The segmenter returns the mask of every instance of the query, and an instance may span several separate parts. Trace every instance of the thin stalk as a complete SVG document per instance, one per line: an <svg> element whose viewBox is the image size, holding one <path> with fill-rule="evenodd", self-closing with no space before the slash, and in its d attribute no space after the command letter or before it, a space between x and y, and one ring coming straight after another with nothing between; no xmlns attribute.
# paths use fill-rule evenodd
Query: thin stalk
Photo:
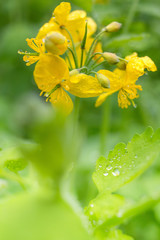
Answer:
<svg viewBox="0 0 160 240"><path fill-rule="evenodd" d="M64 29L68 34L70 38L72 43L73 51L75 58L74 56L75 64L76 68L78 68L78 61L76 49L72 36L70 32L67 28L63 27L61 28Z"/></svg>
<svg viewBox="0 0 160 240"><path fill-rule="evenodd" d="M86 21L85 30L85 31L83 39L81 45L81 60L80 67L82 67L83 63L84 52L86 43L87 35L87 23Z"/></svg>
<svg viewBox="0 0 160 240"><path fill-rule="evenodd" d="M98 59L99 60L102 56L102 54L103 53L97 52L93 54L88 60L87 66L88 65L89 65L92 59L97 55L101 55ZM97 61L98 60L95 61L96 63Z"/></svg>
<svg viewBox="0 0 160 240"><path fill-rule="evenodd" d="M106 148L106 138L109 127L109 121L110 105L108 98L107 101L104 102L102 108L103 106L102 111L102 118L101 122L100 137L100 152L103 156L105 154L107 149Z"/></svg>
<svg viewBox="0 0 160 240"><path fill-rule="evenodd" d="M69 57L67 52L66 51L66 55L69 65L70 65L70 69L73 70L72 64Z"/></svg>
<svg viewBox="0 0 160 240"><path fill-rule="evenodd" d="M105 31L101 31L101 32L97 34L92 43L88 52L85 62L85 66L89 65L88 64L88 60L92 54L92 53L97 42L99 38L104 32Z"/></svg>
<svg viewBox="0 0 160 240"><path fill-rule="evenodd" d="M136 11L139 1L140 0L133 0L132 3L132 4L127 17L124 28L123 29L123 33L127 33L131 24L132 24Z"/></svg>
<svg viewBox="0 0 160 240"><path fill-rule="evenodd" d="M82 67L83 63L84 51L84 49L81 49L81 58L80 69Z"/></svg>
<svg viewBox="0 0 160 240"><path fill-rule="evenodd" d="M73 51L69 46L68 49L71 53L73 57L73 59L75 63L75 68L79 68L78 67L75 55Z"/></svg>
<svg viewBox="0 0 160 240"><path fill-rule="evenodd" d="M105 61L103 61L97 64L95 64L88 70L90 71L96 68L102 64L107 62ZM99 60L98 58L97 60Z"/></svg>

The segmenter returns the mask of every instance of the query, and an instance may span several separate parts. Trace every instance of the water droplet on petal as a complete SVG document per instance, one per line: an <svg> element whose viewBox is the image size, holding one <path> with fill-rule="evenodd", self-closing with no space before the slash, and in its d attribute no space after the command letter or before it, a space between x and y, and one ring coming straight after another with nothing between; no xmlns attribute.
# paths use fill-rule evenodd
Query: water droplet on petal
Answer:
<svg viewBox="0 0 160 240"><path fill-rule="evenodd" d="M108 172L106 172L102 175L107 176L108 174Z"/></svg>
<svg viewBox="0 0 160 240"><path fill-rule="evenodd" d="M112 166L110 165L109 164L106 168L108 171L112 169Z"/></svg>
<svg viewBox="0 0 160 240"><path fill-rule="evenodd" d="M115 170L111 173L115 176L119 176L120 174L120 173L119 169L113 169Z"/></svg>

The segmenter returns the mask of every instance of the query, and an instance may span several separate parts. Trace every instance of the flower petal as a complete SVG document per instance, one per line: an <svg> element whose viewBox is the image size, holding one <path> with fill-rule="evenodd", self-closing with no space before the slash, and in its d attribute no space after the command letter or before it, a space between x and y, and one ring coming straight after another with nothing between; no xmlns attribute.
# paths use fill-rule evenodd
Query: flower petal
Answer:
<svg viewBox="0 0 160 240"><path fill-rule="evenodd" d="M109 91L109 92L101 94L96 101L95 106L95 107L99 107L106 99L106 98L111 95L116 91Z"/></svg>
<svg viewBox="0 0 160 240"><path fill-rule="evenodd" d="M23 61L25 61L27 66L29 66L34 63L38 61L40 58L40 56L34 56L24 55L23 57Z"/></svg>
<svg viewBox="0 0 160 240"><path fill-rule="evenodd" d="M59 88L52 93L50 97L50 101L53 105L53 106L57 108L63 113L67 115L70 114L73 109L73 103L69 95L64 91L62 87Z"/></svg>
<svg viewBox="0 0 160 240"><path fill-rule="evenodd" d="M153 61L151 60L152 59L147 56L146 56L141 58L144 64L145 68L147 68L148 71L154 71L152 72L157 71L157 68Z"/></svg>
<svg viewBox="0 0 160 240"><path fill-rule="evenodd" d="M126 68L127 80L125 81L132 83L130 82L135 83L138 79L138 78L144 74L144 70L145 68L144 63L142 59L137 57L133 57L135 58L131 58L131 59L127 65Z"/></svg>
<svg viewBox="0 0 160 240"><path fill-rule="evenodd" d="M87 27L87 33L88 37L95 33L97 29L97 25L95 21L90 17L87 17L87 25L88 29Z"/></svg>
<svg viewBox="0 0 160 240"><path fill-rule="evenodd" d="M71 10L71 6L70 3L66 2L61 2L55 9L53 13L55 17L55 19L58 23L61 26L65 26L67 21L67 18Z"/></svg>
<svg viewBox="0 0 160 240"><path fill-rule="evenodd" d="M74 10L76 11L72 11L68 16L67 21L67 28L71 31L75 30L76 31L78 30L80 33L81 29L84 29L85 25L86 16L86 12L82 10Z"/></svg>
<svg viewBox="0 0 160 240"><path fill-rule="evenodd" d="M50 92L57 84L61 83L62 80L69 78L69 71L67 65L63 59L58 56L50 54L44 54L46 55L42 55L38 63L36 64L34 72L34 78L37 85L39 89L45 92Z"/></svg>
<svg viewBox="0 0 160 240"><path fill-rule="evenodd" d="M59 31L59 27L57 23L53 22L49 23L45 23L40 29L38 33L36 38L40 39L44 39L48 33L49 33L53 31Z"/></svg>
<svg viewBox="0 0 160 240"><path fill-rule="evenodd" d="M84 98L93 97L97 96L103 92L104 90L101 86L97 79L91 76L84 74L81 73L70 77L70 79L65 82L62 83L66 89L67 90L72 94L79 97ZM67 89L66 87L67 85Z"/></svg>
<svg viewBox="0 0 160 240"><path fill-rule="evenodd" d="M29 39L28 37L26 40L29 47L35 51L35 52L40 53L44 53L45 52L45 48L44 43L41 39L33 38Z"/></svg>

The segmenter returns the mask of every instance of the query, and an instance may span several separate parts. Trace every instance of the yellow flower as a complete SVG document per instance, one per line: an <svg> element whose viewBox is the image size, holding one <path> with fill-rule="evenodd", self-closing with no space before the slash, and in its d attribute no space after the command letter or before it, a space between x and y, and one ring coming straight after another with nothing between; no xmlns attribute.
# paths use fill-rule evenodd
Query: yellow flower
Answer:
<svg viewBox="0 0 160 240"><path fill-rule="evenodd" d="M36 52L35 55L28 53L28 56L26 51L24 57L23 55L23 60L25 61L27 66L29 66L34 63L38 61L39 60L41 55L45 53L45 49L44 42L42 40L34 38L29 39L27 38L26 40L29 47L35 51ZM22 53L19 51L20 54L24 54Z"/></svg>
<svg viewBox="0 0 160 240"><path fill-rule="evenodd" d="M101 95L100 95L96 102L96 107L100 106L105 100L107 97L115 92L119 91L118 96L118 103L121 108L128 108L128 107L131 103L134 105L133 99L138 98L139 96L137 92L137 90L142 90L142 89L141 85L136 85L136 80L137 82L138 78L144 74L144 70L146 69L150 71L156 71L157 69L153 61L148 57L141 57L139 58L136 53L135 53L130 56L126 57L126 61L127 59L129 61L126 67L126 70L115 69L113 73L107 70L101 70L97 73L100 73L106 76L110 81L110 88L105 91L106 92Z"/></svg>
<svg viewBox="0 0 160 240"><path fill-rule="evenodd" d="M42 93L45 92L45 94L49 99L52 104L56 107L60 108L61 110L67 114L68 114L72 111L73 107L73 105L72 101L69 96L65 91L66 88L67 90L67 85L63 83L65 80L69 78L69 73L68 68L64 60L58 56L50 54L47 54L42 56L38 63L36 64L34 72L34 78L36 83L38 87L42 92Z"/></svg>
<svg viewBox="0 0 160 240"><path fill-rule="evenodd" d="M70 39L69 35L68 34L65 30L62 29L62 27L66 27L71 33L73 38L77 35L77 32L76 31L84 28L85 27L86 13L86 12L81 10L77 10L70 12L71 11L71 7L70 3L66 2L61 2L55 9L53 13L53 16L48 23L44 24L39 31L37 38L41 38L41 39L45 37L47 33L51 32L52 31L58 31L60 32L68 38L66 39Z"/></svg>
<svg viewBox="0 0 160 240"><path fill-rule="evenodd" d="M50 102L56 107L60 108L68 114L72 111L73 107L72 101L70 97L67 93L68 92L76 96L83 98L94 97L100 95L104 90L104 89L96 78L80 73L69 76L69 73L67 65L63 59L58 56L50 54L44 54L40 59L38 63L36 64L34 72L34 78L37 85L39 89L43 92L45 92L45 96L47 96Z"/></svg>

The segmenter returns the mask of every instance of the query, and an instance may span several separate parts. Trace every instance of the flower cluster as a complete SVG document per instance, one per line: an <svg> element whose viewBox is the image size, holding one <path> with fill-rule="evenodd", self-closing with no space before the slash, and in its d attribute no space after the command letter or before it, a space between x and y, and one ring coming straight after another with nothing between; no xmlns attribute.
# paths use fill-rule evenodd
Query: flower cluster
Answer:
<svg viewBox="0 0 160 240"><path fill-rule="evenodd" d="M111 33L117 31L121 28L121 24L117 22L113 22L101 30L98 34L93 37L97 30L97 26L94 20L86 15L86 12L81 10L71 11L70 3L66 2L61 2L61 4L56 7L50 20L41 27L36 37L26 40L29 47L35 51L31 53L19 51L19 53L24 55L23 59L28 66L36 62L34 73L34 78L36 83L42 94L56 107L57 107L67 114L71 112L73 108L73 103L70 94L81 98L98 97L95 106L98 106L102 104L108 96L118 91L118 103L120 107L125 108L132 103L134 104L133 100L139 96L137 92L143 88L139 85L135 85L138 78L144 74L144 70L156 71L156 67L152 60L148 57L138 57L136 53L123 59L117 56L116 54L102 51L100 40L101 35L107 32ZM112 72L105 69L97 71L99 72L94 71L97 67L106 62L116 65L116 69Z"/></svg>

